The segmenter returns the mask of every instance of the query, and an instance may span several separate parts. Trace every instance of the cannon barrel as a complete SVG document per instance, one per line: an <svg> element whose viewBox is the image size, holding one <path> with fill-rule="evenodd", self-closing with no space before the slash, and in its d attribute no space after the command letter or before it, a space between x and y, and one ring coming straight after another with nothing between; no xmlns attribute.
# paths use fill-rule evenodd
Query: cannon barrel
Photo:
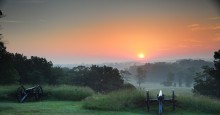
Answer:
<svg viewBox="0 0 220 115"><path fill-rule="evenodd" d="M25 89L28 90L32 90L40 86L38 85Z"/></svg>
<svg viewBox="0 0 220 115"><path fill-rule="evenodd" d="M26 89L22 86L21 85L18 89L17 87L17 100L21 103L25 101L28 97L30 98L34 97L36 101L40 100L41 99L43 94L43 90L41 86L39 85L37 85Z"/></svg>

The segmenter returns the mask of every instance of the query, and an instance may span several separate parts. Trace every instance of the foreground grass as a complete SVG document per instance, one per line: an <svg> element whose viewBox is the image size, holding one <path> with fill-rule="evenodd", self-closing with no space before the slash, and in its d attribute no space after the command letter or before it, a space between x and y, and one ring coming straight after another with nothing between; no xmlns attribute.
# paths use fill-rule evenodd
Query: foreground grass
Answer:
<svg viewBox="0 0 220 115"><path fill-rule="evenodd" d="M65 115L155 115L156 112L155 111L147 112L142 110L138 110L120 111L107 111L95 110L91 110L83 109L82 105L84 104L80 101L76 102L68 101L42 101L40 102L29 102L25 103L7 102L1 102L0 105L0 115L62 115L60 114ZM188 111L186 110L182 111L178 110L179 111L168 111L163 114L166 115L216 115L214 114L210 114L199 112Z"/></svg>
<svg viewBox="0 0 220 115"><path fill-rule="evenodd" d="M44 114L48 115L55 114L63 114L86 115L113 115L111 114L120 115L155 115L158 110L158 106L156 103L151 106L150 112L146 112L145 95L145 91L141 90L133 90L135 89L127 90L123 90L112 92L108 94L95 94L90 88L70 86L63 85L61 86L43 86L44 92L45 93L43 101L38 102L32 101L28 101L24 103L17 103L16 99L13 96L18 86L0 86L0 115L15 115L13 114L22 115L33 115ZM212 99L208 97L200 96L195 96L191 93L189 89L175 89L177 97L177 107L176 111L172 111L171 107L165 102L164 115L218 115L220 114L220 100ZM158 89L154 90L150 90L150 97L155 99L157 92L158 94ZM168 97L171 96L171 89L162 89L164 94Z"/></svg>
<svg viewBox="0 0 220 115"><path fill-rule="evenodd" d="M113 115L111 114L120 115L139 115L140 113L131 112L121 111L120 112L114 111L105 111L87 110L82 108L82 102L78 102L62 101L43 101L41 102L32 102L24 103L6 102L0 103L0 114L3 115L24 115L37 115L41 114L46 115L58 115L62 114L67 115Z"/></svg>
<svg viewBox="0 0 220 115"><path fill-rule="evenodd" d="M147 112L146 109L146 105L145 100L146 98L144 94L145 93L144 91L136 90L123 90L121 91L116 91L106 95L93 95L92 97L88 97L84 102L83 107L87 109L96 110L112 110L114 111L123 110L127 111L132 110L144 111ZM218 100L203 96L195 96L190 93L184 93L183 94L184 90L178 90L182 92L180 92L176 93L177 97L177 106L176 111L177 113L182 112L185 114L188 112L191 113L196 112L194 113L214 114L220 114L220 101ZM171 114L173 113L172 108L172 103L166 102L164 102L164 111ZM150 111L153 112L157 113L158 109L158 105L158 103L151 104L151 108ZM155 100L158 91L154 90L149 91L151 92L150 99L154 98ZM171 91L165 90L164 89L164 94L166 94L165 98L170 98L171 96Z"/></svg>

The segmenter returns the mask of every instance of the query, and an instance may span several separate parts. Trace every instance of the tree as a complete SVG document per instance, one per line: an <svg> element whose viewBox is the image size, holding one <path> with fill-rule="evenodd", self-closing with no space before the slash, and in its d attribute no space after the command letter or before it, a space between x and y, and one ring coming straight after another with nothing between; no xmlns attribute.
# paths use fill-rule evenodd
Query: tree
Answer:
<svg viewBox="0 0 220 115"><path fill-rule="evenodd" d="M89 85L86 83L89 82L88 79L89 75L88 77L88 72L89 74L90 70L88 67L83 66L80 66L72 68L68 73L69 78L68 76L68 78L70 82L70 84L72 84L81 86L85 86Z"/></svg>
<svg viewBox="0 0 220 115"><path fill-rule="evenodd" d="M207 66L203 67L203 71L199 73L197 73L195 80L194 89L194 93L198 93L204 95L212 96L220 98L220 50L215 52L214 53L214 67L209 67Z"/></svg>
<svg viewBox="0 0 220 115"><path fill-rule="evenodd" d="M119 89L123 86L123 81L122 77L121 77L119 72L118 69L110 67L105 66L101 67L94 65L90 67L90 71L88 75L89 77L88 85L91 85L88 87L90 87L99 92L108 92Z"/></svg>
<svg viewBox="0 0 220 115"><path fill-rule="evenodd" d="M6 51L6 47L4 46L4 42L1 41L1 38L0 40L0 84L7 84L18 83L19 77L20 77L17 71L13 66L12 59L12 54Z"/></svg>
<svg viewBox="0 0 220 115"><path fill-rule="evenodd" d="M191 87L193 82L194 77L195 79L195 75L196 73L195 68L191 67L186 69L186 73L184 74L186 74L185 79L185 83L186 87Z"/></svg>
<svg viewBox="0 0 220 115"><path fill-rule="evenodd" d="M174 81L175 74L171 72L169 72L167 73L167 77L166 82L165 80L162 84L165 86L172 86L172 85Z"/></svg>
<svg viewBox="0 0 220 115"><path fill-rule="evenodd" d="M4 42L2 40L2 34L0 34L0 60L2 57L2 55L6 53L6 47L4 46ZM0 18L4 17L3 16L1 9L0 12ZM0 3L1 3L1 2L0 1Z"/></svg>
<svg viewBox="0 0 220 115"><path fill-rule="evenodd" d="M123 79L120 74L118 70L114 68L105 66L101 67L100 67L96 65L93 65L90 67L81 66L75 67L68 72L68 78L71 78L71 80L70 80L73 85L85 86L89 87L98 92L105 93L103 92L108 92L119 89L123 87Z"/></svg>
<svg viewBox="0 0 220 115"><path fill-rule="evenodd" d="M31 66L28 66L28 61L27 57L22 54L14 53L16 54L12 54L12 62L15 69L17 70L20 77L19 82L22 84L26 83L26 82L28 79L28 73L30 73Z"/></svg>
<svg viewBox="0 0 220 115"><path fill-rule="evenodd" d="M38 78L39 76L38 81L39 79L38 84L46 84L44 83L53 84L53 80L51 80L51 69L53 65L51 61L47 61L45 58L41 58L36 56L31 56L30 60L29 58L27 63L27 65L29 68L29 74L33 74L31 73L35 72L39 73L38 76L39 74ZM31 79L33 78L30 76L28 76L28 79L31 80L32 83L32 80L34 81L37 79Z"/></svg>
<svg viewBox="0 0 220 115"><path fill-rule="evenodd" d="M18 71L17 73L16 69L9 67L3 66L7 68L4 69L0 68L1 69L0 74L0 84L4 84L2 85L9 84L14 84L18 83L19 78Z"/></svg>
<svg viewBox="0 0 220 115"><path fill-rule="evenodd" d="M142 82L143 83L146 76L146 72L147 72L146 68L144 66L141 66L137 67L137 71L136 69L137 73L136 78L137 78L137 82L139 86L139 89Z"/></svg>
<svg viewBox="0 0 220 115"><path fill-rule="evenodd" d="M184 76L183 72L182 71L178 71L180 72L177 72L178 80L179 87L182 87L182 80Z"/></svg>
<svg viewBox="0 0 220 115"><path fill-rule="evenodd" d="M65 75L63 69L60 67L54 67L52 68L51 69L51 76L49 82L50 80L50 84L55 85L60 83L64 83L63 82Z"/></svg>
<svg viewBox="0 0 220 115"><path fill-rule="evenodd" d="M47 61L45 58L41 58L36 56L31 56L30 60L29 58L28 60L27 57L22 54L15 53L15 54L7 52L6 49L4 42L3 43L2 39L0 35L0 83L3 84L8 84L20 82L22 84L39 84L44 83L53 84L55 83L57 79L57 75L54 75L59 73L56 72L58 71L52 71L55 73L52 75L51 76L51 71L52 65L53 65L51 61ZM0 18L4 17L3 16L3 14L0 9Z"/></svg>
<svg viewBox="0 0 220 115"><path fill-rule="evenodd" d="M29 80L28 84L40 84L45 83L43 74L39 71L35 70L32 71L28 73Z"/></svg>
<svg viewBox="0 0 220 115"><path fill-rule="evenodd" d="M0 34L0 84L8 84L17 83L19 78L19 76L17 70L13 67L12 58L12 54L6 51L6 48L3 41L2 40L1 35L3 34ZM0 18L4 17L3 16L2 12L1 11L0 9Z"/></svg>
<svg viewBox="0 0 220 115"><path fill-rule="evenodd" d="M121 70L120 73L121 76L123 77L124 81L129 82L129 77L127 76L133 75L127 70Z"/></svg>

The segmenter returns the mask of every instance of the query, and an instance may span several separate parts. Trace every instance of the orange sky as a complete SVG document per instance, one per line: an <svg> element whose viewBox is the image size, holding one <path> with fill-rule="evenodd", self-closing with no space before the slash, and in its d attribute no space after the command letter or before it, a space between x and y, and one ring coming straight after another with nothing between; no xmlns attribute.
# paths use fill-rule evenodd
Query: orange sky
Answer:
<svg viewBox="0 0 220 115"><path fill-rule="evenodd" d="M68 30L56 32L53 35L35 36L40 38L50 36L51 39L44 39L43 42L38 39L32 40L36 45L31 52L44 51L45 55L50 54L54 56L61 56L59 55L74 57L90 57L92 58L97 57L101 57L107 59L114 59L137 60L138 53L144 53L147 59L154 60L150 58L165 57L170 57L171 59L174 57L179 57L185 56L186 58L195 54L195 52L199 54L200 53L206 55L206 52L215 51L219 47L220 41L218 34L215 29L220 29L213 25L209 27L205 25L194 24L188 25L183 24L184 20L180 23L173 20L171 24L164 22L159 25L149 24L144 21L146 20L140 20L136 21L132 20L125 20L109 21L110 20L98 23L94 24L96 25L90 24L80 28L71 28ZM38 46L40 43L40 47Z"/></svg>
<svg viewBox="0 0 220 115"><path fill-rule="evenodd" d="M146 57L141 61L151 61L170 60L182 58L200 58L204 59L211 58L214 52L220 48L220 18L215 10L211 7L207 6L209 13L205 14L198 13L193 15L184 10L180 12L171 11L170 9L164 8L169 11L161 12L154 12L147 11L148 13L144 14L146 11L139 9L133 14L119 15L115 12L107 15L98 15L99 19L85 19L81 22L73 23L74 17L68 17L58 18L63 21L56 20L48 21L49 17L36 24L24 24L27 22L8 22L12 19L10 16L6 18L2 25L6 27L3 31L5 38L8 42L7 47L9 51L22 53L29 56L35 55L47 58L55 63L83 63L81 62L90 63L112 62L129 61L140 61L137 56L142 52ZM129 4L129 8L133 5ZM110 10L108 13L113 11Z"/></svg>

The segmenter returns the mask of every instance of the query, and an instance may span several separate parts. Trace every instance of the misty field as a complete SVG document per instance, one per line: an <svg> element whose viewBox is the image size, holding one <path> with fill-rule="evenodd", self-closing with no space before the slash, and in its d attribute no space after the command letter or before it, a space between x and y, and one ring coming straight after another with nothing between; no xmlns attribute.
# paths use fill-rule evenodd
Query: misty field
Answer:
<svg viewBox="0 0 220 115"><path fill-rule="evenodd" d="M171 105L165 103L164 115L211 115L220 114L220 100L212 99L208 97L200 96L196 96L191 93L191 88L169 87L165 88L159 85L148 84L147 84L142 84L142 86L149 86L139 90L131 89L115 91L107 94L101 94L93 92L92 90L86 87L78 87L65 85L57 86L43 86L44 92L44 98L40 102L36 102L30 99L23 103L18 103L14 97L17 86L0 86L0 101L1 99L0 108L0 114L3 115L7 114L15 115L13 114L22 115L36 115L40 114L53 115L63 114L86 115L113 115L111 114L120 115L155 115L158 109L156 104L151 107L150 112L147 112L146 108L145 99L145 90L149 89L151 98L155 98L157 93L159 89L162 89L166 97L171 96L171 90L174 89L176 93L177 99L177 107L176 111L172 111ZM58 94L60 96L54 96Z"/></svg>

